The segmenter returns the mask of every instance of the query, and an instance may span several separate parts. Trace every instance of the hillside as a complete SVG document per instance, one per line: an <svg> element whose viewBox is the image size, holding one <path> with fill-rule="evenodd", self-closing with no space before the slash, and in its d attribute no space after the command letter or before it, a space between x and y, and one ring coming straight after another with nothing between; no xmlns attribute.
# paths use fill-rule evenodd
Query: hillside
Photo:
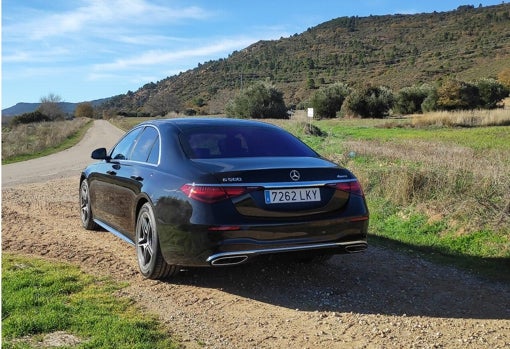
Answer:
<svg viewBox="0 0 510 349"><path fill-rule="evenodd" d="M335 82L345 82L352 85L369 83L397 89L423 82L435 82L446 77L454 77L467 81L478 78L495 76L504 68L510 66L510 4L486 7L462 6L455 11L412 15L395 15L360 17L341 17L310 28L303 33L273 41L260 41L240 51L234 52L227 58L200 64L196 68L160 81L148 83L136 91L110 98L103 108L131 112L142 111L147 102L175 98L181 102L180 110L187 108L202 113L222 113L226 102L240 89L257 80L270 81L283 92L287 105L297 104L308 97L314 89Z"/></svg>

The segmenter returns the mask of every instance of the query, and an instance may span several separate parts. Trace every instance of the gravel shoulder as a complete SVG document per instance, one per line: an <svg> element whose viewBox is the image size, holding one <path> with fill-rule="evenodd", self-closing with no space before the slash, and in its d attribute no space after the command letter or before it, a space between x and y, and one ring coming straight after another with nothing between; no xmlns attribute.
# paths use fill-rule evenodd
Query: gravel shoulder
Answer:
<svg viewBox="0 0 510 349"><path fill-rule="evenodd" d="M162 281L144 280L138 273L134 248L106 231L90 232L83 229L80 224L78 203L79 170L73 171L74 164L56 175L29 170L33 175L21 181L9 181L2 189L2 251L11 252L73 263L89 273L130 282L118 295L133 299L140 308L158 315L170 334L180 340L185 348L403 348L510 348L510 285L480 279L457 269L438 265L388 249L372 246L363 254L337 256L323 265L261 262L257 264L225 268L186 270L173 279ZM118 139L112 135L103 135L99 140ZM64 162L71 156L65 156L57 165L66 168ZM86 151L87 158L92 149L103 144L99 142ZM39 182L33 182L39 176Z"/></svg>

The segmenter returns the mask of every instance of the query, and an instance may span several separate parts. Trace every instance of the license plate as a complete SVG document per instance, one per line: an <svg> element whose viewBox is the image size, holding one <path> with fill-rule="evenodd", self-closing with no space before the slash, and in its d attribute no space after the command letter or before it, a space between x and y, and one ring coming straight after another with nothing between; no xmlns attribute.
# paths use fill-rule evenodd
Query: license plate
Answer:
<svg viewBox="0 0 510 349"><path fill-rule="evenodd" d="M269 190L265 190L265 203L268 204L286 203L307 202L313 202L321 200L319 188L298 188L296 189L289 189Z"/></svg>

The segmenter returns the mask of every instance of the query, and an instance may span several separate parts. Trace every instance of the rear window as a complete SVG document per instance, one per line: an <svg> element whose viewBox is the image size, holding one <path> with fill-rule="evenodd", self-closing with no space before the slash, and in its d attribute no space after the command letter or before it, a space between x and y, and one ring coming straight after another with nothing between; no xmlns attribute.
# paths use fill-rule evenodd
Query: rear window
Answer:
<svg viewBox="0 0 510 349"><path fill-rule="evenodd" d="M274 128L253 126L245 126L241 127L199 127L187 129L181 134L181 142L183 147L189 158L196 159L251 157L318 157L317 153L307 146L296 137L285 131Z"/></svg>

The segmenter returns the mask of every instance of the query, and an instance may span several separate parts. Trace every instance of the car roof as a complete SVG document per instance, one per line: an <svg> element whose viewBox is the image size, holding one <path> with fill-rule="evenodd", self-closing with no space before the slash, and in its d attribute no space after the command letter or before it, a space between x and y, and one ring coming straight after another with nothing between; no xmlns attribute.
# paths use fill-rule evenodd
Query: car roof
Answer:
<svg viewBox="0 0 510 349"><path fill-rule="evenodd" d="M146 125L148 124L156 126L168 126L172 125L180 129L185 129L189 127L202 126L250 126L248 125L256 126L277 127L271 124L265 122L243 119L225 118L203 117L190 117L188 118L156 119L147 121L142 123L141 125Z"/></svg>

